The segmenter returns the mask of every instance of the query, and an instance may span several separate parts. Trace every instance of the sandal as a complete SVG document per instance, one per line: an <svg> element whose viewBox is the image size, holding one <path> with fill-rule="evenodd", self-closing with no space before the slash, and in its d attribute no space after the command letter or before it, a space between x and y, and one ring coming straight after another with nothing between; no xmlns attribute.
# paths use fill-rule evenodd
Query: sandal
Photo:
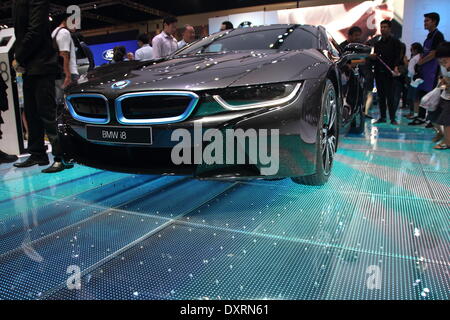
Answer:
<svg viewBox="0 0 450 320"><path fill-rule="evenodd" d="M450 149L450 146L449 146L444 143L440 143L442 144L438 144L433 147L433 149L440 150L445 150Z"/></svg>

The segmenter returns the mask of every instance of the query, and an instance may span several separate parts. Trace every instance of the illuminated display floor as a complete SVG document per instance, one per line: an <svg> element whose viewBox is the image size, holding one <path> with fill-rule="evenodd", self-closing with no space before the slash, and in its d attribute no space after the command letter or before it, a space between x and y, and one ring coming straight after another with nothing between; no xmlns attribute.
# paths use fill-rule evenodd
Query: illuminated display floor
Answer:
<svg viewBox="0 0 450 320"><path fill-rule="evenodd" d="M80 166L56 175L41 175L38 167L21 171L6 164L0 167L0 299L449 299L450 231L450 151L432 151L432 131L428 129L382 125L377 128L368 126L366 136L349 136L342 140L331 180L325 187L309 187L297 185L289 180L228 183L211 181L197 181L182 177L138 176L106 172ZM68 290L67 281L74 270L82 270L81 290Z"/></svg>

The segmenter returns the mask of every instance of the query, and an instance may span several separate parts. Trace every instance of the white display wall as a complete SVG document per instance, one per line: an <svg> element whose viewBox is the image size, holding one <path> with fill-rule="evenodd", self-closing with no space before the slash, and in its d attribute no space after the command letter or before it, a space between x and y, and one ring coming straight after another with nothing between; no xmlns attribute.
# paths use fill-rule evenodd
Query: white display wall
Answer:
<svg viewBox="0 0 450 320"><path fill-rule="evenodd" d="M428 31L424 29L424 20L423 13L434 12L439 13L441 20L438 29L443 33L446 40L450 41L450 0L405 0L404 7L404 14L403 33L402 40L407 45L408 49L411 43L418 42L423 43L427 35Z"/></svg>

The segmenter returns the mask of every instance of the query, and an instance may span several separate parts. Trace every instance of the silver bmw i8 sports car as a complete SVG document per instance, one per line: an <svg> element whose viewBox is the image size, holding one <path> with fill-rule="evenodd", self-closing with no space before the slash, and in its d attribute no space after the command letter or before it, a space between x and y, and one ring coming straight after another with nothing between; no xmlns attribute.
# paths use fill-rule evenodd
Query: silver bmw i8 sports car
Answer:
<svg viewBox="0 0 450 320"><path fill-rule="evenodd" d="M199 178L230 179L270 179L291 178L298 183L310 185L323 185L330 176L340 136L350 131L360 133L364 130L363 97L363 81L358 72L358 64L363 62L370 48L359 44L350 44L342 50L323 27L304 25L272 25L223 31L197 41L163 59L142 62L130 61L102 66L89 73L86 78L67 90L65 104L58 116L58 130L64 152L64 160L106 170L147 174L184 174ZM278 162L268 171L269 159Z"/></svg>

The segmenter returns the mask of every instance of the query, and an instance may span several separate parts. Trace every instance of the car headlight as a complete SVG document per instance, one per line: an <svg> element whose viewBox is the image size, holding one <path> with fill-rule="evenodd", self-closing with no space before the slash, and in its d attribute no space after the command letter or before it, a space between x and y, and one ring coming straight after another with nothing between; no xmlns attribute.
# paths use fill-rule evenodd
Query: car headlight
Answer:
<svg viewBox="0 0 450 320"><path fill-rule="evenodd" d="M289 102L295 98L301 87L301 83L291 83L287 84L281 84L259 85L227 89L219 95L213 95L213 98L224 108L232 110L238 110L276 106L284 104Z"/></svg>

